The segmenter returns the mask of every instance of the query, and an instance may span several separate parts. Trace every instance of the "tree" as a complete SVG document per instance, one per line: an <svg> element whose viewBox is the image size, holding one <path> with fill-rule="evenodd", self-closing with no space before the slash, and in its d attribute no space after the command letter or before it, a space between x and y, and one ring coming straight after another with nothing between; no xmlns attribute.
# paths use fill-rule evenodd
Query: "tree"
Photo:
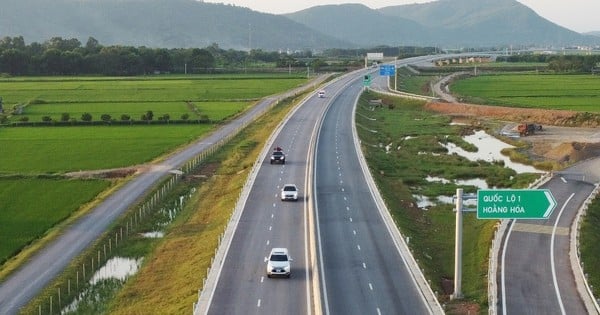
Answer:
<svg viewBox="0 0 600 315"><path fill-rule="evenodd" d="M102 114L101 116L101 120L104 122L108 123L110 122L112 117L110 116L112 115L106 114Z"/></svg>
<svg viewBox="0 0 600 315"><path fill-rule="evenodd" d="M42 119L43 122L51 122L52 120L53 119L49 116L43 116Z"/></svg>
<svg viewBox="0 0 600 315"><path fill-rule="evenodd" d="M91 122L92 120L92 116L91 114L86 112L87 113L83 113L81 117L81 120L87 122Z"/></svg>
<svg viewBox="0 0 600 315"><path fill-rule="evenodd" d="M122 122L123 121L130 121L131 119L130 115L124 114L122 114L120 118Z"/></svg>
<svg viewBox="0 0 600 315"><path fill-rule="evenodd" d="M148 123L153 120L153 116L154 116L153 112L150 110L143 114L142 113L141 120L143 121L147 121Z"/></svg>
<svg viewBox="0 0 600 315"><path fill-rule="evenodd" d="M181 120L186 121L189 119L189 114L187 113L185 113L181 115Z"/></svg>
<svg viewBox="0 0 600 315"><path fill-rule="evenodd" d="M63 122L68 122L70 119L70 114L68 113L62 113L61 116L60 120Z"/></svg>

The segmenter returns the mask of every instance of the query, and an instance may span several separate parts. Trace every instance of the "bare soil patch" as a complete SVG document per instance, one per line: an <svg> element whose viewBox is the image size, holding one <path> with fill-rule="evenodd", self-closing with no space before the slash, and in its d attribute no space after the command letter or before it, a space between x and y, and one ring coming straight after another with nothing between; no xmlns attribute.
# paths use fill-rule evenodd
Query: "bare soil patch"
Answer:
<svg viewBox="0 0 600 315"><path fill-rule="evenodd" d="M578 161L600 156L600 125L597 119L591 119L581 120L582 116L590 114L572 111L506 107L457 103L447 103L437 102L425 104L425 108L432 111L452 116L461 122L468 121L474 125L479 124L483 120L491 120L504 121L509 125L516 125L520 123L533 123L543 125L543 131L519 139L530 143L529 155L562 163L574 163Z"/></svg>

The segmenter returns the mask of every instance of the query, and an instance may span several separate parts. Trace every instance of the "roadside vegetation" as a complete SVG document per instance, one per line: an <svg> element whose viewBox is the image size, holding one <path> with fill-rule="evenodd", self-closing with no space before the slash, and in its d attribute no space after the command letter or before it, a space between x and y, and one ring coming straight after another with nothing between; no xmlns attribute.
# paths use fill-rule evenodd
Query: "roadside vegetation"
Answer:
<svg viewBox="0 0 600 315"><path fill-rule="evenodd" d="M456 184L456 180L483 179L490 187L505 188L523 188L540 175L536 174L519 174L497 162L478 161L472 162L457 155L446 155L447 151L440 143L452 142L468 151L476 151L473 146L460 138L482 127L466 125L451 125L451 117L428 112L423 109L423 102L381 96L371 92L361 96L357 110L356 122L363 150L378 186L395 220L404 236L409 238L409 246L442 302L448 304L450 314L454 303L475 303L483 313L487 313L487 274L489 247L498 221L492 220L477 220L474 213L464 215L463 255L463 285L464 301L449 301L449 296L452 292L454 272L454 230L455 216L453 205L436 201L438 196L454 196L457 188L463 188L465 193L475 193L479 187ZM434 206L418 207L418 196L425 196L436 202ZM382 99L385 106L376 108L368 103L370 99ZM427 181L428 177L441 178L445 181Z"/></svg>
<svg viewBox="0 0 600 315"><path fill-rule="evenodd" d="M600 264L598 264L598 257L600 257L600 247L597 245L600 244L600 234L597 229L600 225L600 198L596 197L589 207L581 226L579 239L580 255L585 275L595 297L600 297Z"/></svg>

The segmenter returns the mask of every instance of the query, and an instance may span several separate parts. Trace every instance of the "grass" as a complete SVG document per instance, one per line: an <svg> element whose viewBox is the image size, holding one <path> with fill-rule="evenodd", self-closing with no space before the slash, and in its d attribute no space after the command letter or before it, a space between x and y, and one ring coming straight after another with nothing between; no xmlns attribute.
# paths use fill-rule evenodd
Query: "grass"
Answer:
<svg viewBox="0 0 600 315"><path fill-rule="evenodd" d="M581 226L579 241L582 262L584 267L584 272L587 276L588 283L592 288L595 297L600 296L600 266L598 263L598 257L600 257L600 247L597 246L600 244L600 234L598 231L598 227L600 224L600 198L596 197L590 205L587 211L587 214Z"/></svg>
<svg viewBox="0 0 600 315"><path fill-rule="evenodd" d="M392 214L402 233L410 238L410 246L435 291L439 292L441 303L447 303L450 292L444 292L445 283L452 283L454 269L454 228L455 216L452 205L442 204L424 210L417 207L414 195L424 195L430 197L454 195L458 186L452 183L429 182L424 179L428 176L441 177L450 180L480 178L485 179L490 187L524 187L536 176L531 174L519 174L499 164L482 161L471 162L457 155L445 156L446 150L439 142L451 141L467 150L475 150L461 141L461 136L470 132L473 127L450 125L450 118L425 111L422 102L389 98L371 93L365 93L361 97L357 111L356 121L364 152L370 168ZM467 214L464 218L463 251L463 292L466 300L478 304L482 310L487 309L487 272L489 248L495 227L496 220L477 220L475 216ZM368 106L368 99L382 98L393 105L393 109L384 108L373 110ZM474 193L479 188L472 186L463 186L465 193ZM390 144L393 149L388 153L380 146Z"/></svg>
<svg viewBox="0 0 600 315"><path fill-rule="evenodd" d="M59 127L0 128L0 146L4 152L0 156L0 173L32 174L45 173L59 173L71 171L105 169L123 167L144 163L156 158L207 133L213 129L213 125L203 124L197 125L167 125L101 126L87 127L83 126Z"/></svg>
<svg viewBox="0 0 600 315"><path fill-rule="evenodd" d="M92 200L102 191L109 187L110 182L102 180L77 180L42 178L0 178L0 185L0 227L0 241L0 263L3 263L23 248L38 238L59 222L70 216L84 204Z"/></svg>
<svg viewBox="0 0 600 315"><path fill-rule="evenodd" d="M452 84L451 90L462 97L467 101L477 100L486 104L534 108L568 110L596 113L600 112L600 81L597 76L583 74L577 75L523 74L496 74L492 75L482 75L459 80Z"/></svg>

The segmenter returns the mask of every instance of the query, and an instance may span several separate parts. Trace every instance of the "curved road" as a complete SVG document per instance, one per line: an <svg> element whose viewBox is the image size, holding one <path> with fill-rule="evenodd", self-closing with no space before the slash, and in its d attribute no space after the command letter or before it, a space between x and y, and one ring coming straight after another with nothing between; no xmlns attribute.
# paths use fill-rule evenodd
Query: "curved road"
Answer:
<svg viewBox="0 0 600 315"><path fill-rule="evenodd" d="M499 257L501 265L499 296L499 308L503 314L584 314L597 313L595 309L588 309L578 291L575 278L569 258L570 242L569 235L571 226L580 207L596 186L584 180L584 175L595 177L594 183L598 181L598 168L600 163L597 159L584 162L555 176L541 187L551 191L558 204L550 218L546 220L514 220L505 236L503 251Z"/></svg>

